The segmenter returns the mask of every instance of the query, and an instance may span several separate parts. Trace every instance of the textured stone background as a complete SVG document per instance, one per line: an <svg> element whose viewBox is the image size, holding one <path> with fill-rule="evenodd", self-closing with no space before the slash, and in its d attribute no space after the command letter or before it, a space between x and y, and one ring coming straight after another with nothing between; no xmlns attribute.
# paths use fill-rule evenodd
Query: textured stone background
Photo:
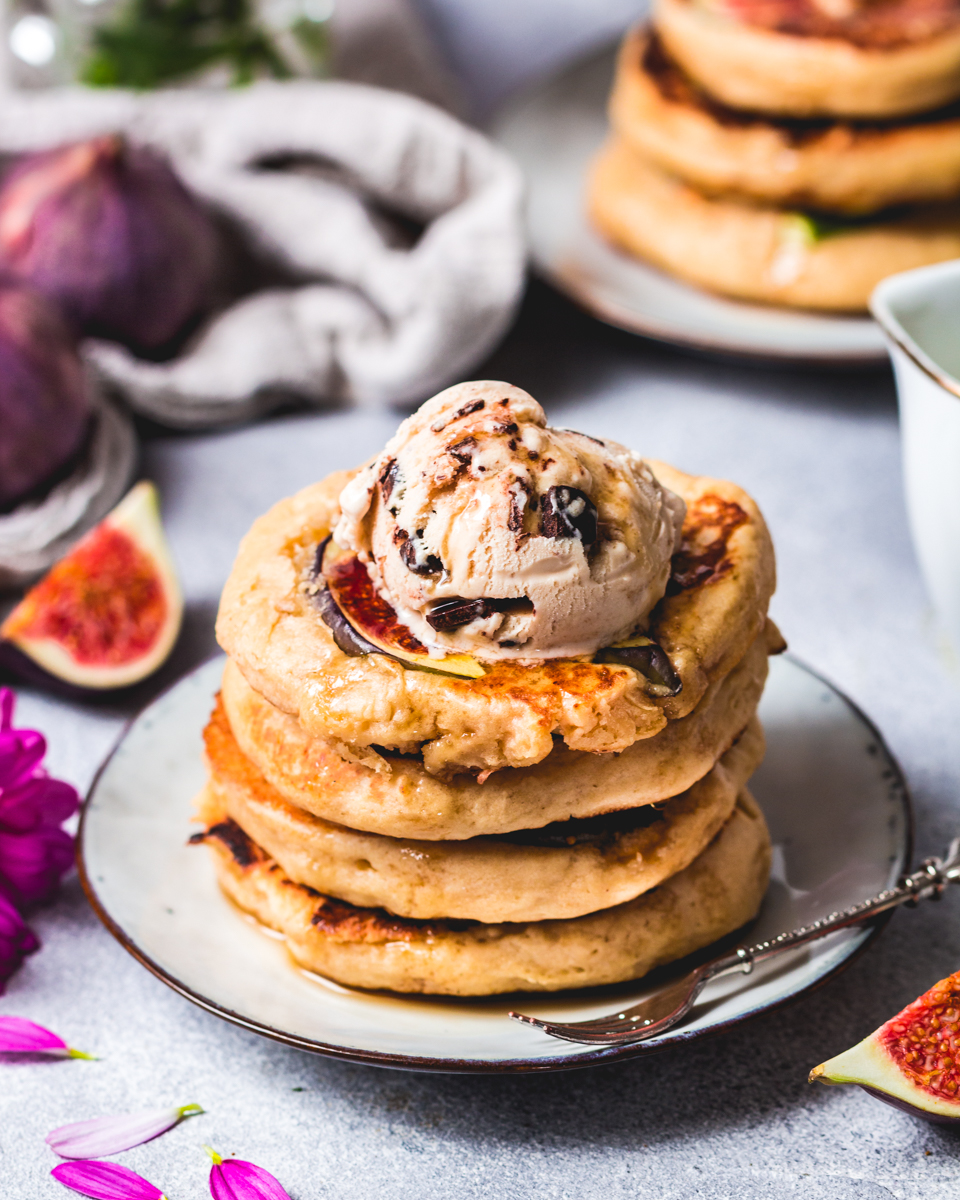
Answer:
<svg viewBox="0 0 960 1200"><path fill-rule="evenodd" d="M0 1009L47 1023L103 1061L0 1063L0 1196L39 1200L61 1192L46 1176L54 1160L42 1142L48 1129L70 1120L158 1103L200 1102L210 1112L122 1158L179 1200L206 1195L202 1141L268 1166L298 1199L498 1198L843 1200L953 1197L960 1179L960 1142L952 1132L925 1125L852 1089L811 1087L805 1081L809 1067L851 1044L960 962L960 895L897 915L872 949L837 980L783 1012L756 1020L724 1037L639 1062L543 1077L458 1077L385 1071L317 1059L235 1029L194 1008L144 971L101 929L74 881L36 923L46 945L13 981ZM552 421L620 439L690 470L735 478L756 495L772 527L781 566L774 612L797 654L837 683L874 718L904 767L916 801L919 855L939 851L958 830L958 672L940 645L909 546L901 497L895 400L888 372L846 375L704 362L607 330L535 285L513 334L479 373L523 385L544 402ZM144 690L142 700L212 651L212 614L237 541L253 518L280 496L376 450L396 425L397 415L337 411L315 416L289 416L224 435L147 438L143 467L162 489L166 522L188 596L188 633L163 678ZM129 713L63 704L23 692L19 716L50 733L52 769L84 788Z"/></svg>
<svg viewBox="0 0 960 1200"><path fill-rule="evenodd" d="M445 1200L563 1198L571 1200L880 1200L954 1200L960 1177L960 1142L953 1132L918 1122L853 1089L809 1087L808 1068L857 1040L960 962L960 895L896 916L873 948L838 979L784 1011L748 1024L722 1038L625 1065L530 1078L429 1076L352 1066L311 1057L230 1027L182 1000L138 966L100 926L74 880L35 923L45 943L0 999L0 1011L30 1016L103 1058L98 1062L0 1062L0 1197L23 1200L67 1195L47 1175L55 1160L42 1142L47 1130L70 1120L158 1104L200 1102L209 1113L122 1157L177 1200L206 1196L204 1142L271 1168L297 1200ZM940 643L910 549L902 501L894 390L888 371L853 374L758 368L691 358L603 328L535 285L513 333L476 376L508 379L538 396L552 421L616 438L689 470L734 478L756 495L771 525L778 550L781 584L772 609L794 652L835 682L874 718L905 769L917 806L917 856L939 852L960 828L960 669ZM187 627L173 662L125 710L63 704L24 691L18 717L50 734L50 769L85 789L127 717L166 684L210 654L216 601L238 541L252 519L282 495L379 449L400 413L288 416L224 434L181 437L147 430L142 471L157 481L188 600ZM422 0L479 113L524 79L621 26L639 6L628 0Z"/></svg>

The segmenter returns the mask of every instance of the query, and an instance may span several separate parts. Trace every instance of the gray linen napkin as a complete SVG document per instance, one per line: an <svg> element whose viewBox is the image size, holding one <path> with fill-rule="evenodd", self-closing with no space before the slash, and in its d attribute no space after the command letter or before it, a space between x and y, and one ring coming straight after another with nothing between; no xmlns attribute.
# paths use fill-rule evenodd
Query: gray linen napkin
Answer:
<svg viewBox="0 0 960 1200"><path fill-rule="evenodd" d="M412 97L352 83L295 81L224 91L192 89L146 94L72 88L8 95L0 106L0 152L23 151L119 129L166 152L189 187L230 218L259 253L302 282L254 292L212 317L178 359L160 364L141 361L116 344L88 342L88 360L104 382L119 391L133 408L173 427L201 427L247 419L295 396L320 404L335 400L367 404L416 401L463 375L493 345L510 321L521 291L525 256L521 219L521 183L516 167L481 135L434 107ZM412 245L399 244L384 208L423 226ZM264 169L264 164L285 161L321 163L321 170Z"/></svg>

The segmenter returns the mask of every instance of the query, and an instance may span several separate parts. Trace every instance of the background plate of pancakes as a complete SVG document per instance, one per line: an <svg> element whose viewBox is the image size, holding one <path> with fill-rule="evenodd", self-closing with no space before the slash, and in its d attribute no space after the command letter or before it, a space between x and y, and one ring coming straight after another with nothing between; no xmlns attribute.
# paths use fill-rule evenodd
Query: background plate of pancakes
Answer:
<svg viewBox="0 0 960 1200"><path fill-rule="evenodd" d="M618 49L615 45L578 62L506 105L489 132L519 163L527 181L527 229L533 264L542 275L582 306L607 323L661 341L710 353L728 353L764 360L782 360L829 364L864 365L886 361L886 352L880 329L870 317L746 303L702 290L614 247L593 227L587 215L589 170L609 135L607 108L615 73Z"/></svg>
<svg viewBox="0 0 960 1200"><path fill-rule="evenodd" d="M507 1018L510 1008L560 1020L585 1020L641 998L655 982L683 968L681 963L637 983L574 992L465 999L413 997L343 988L297 968L280 939L237 911L218 888L211 859L188 841L196 826L195 798L205 780L202 734L224 671L220 656L188 675L134 720L95 780L84 811L79 838L82 883L106 927L140 962L180 994L233 1023L305 1050L377 1065L423 1070L476 1072L565 1069L649 1053L721 1030L797 997L842 969L874 937L883 923L838 934L759 968L753 973L709 984L688 1023L646 1044L601 1050L557 1041ZM911 857L911 814L903 777L876 730L849 701L795 660L775 657L759 712L766 730L768 754L750 784L769 824L774 850L772 878L760 915L742 938L753 943L845 907L895 883Z"/></svg>

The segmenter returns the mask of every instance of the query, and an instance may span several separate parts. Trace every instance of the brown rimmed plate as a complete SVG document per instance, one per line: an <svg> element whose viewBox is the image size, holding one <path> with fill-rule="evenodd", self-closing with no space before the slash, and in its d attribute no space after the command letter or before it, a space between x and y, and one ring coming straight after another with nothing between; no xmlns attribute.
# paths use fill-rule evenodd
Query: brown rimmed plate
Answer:
<svg viewBox="0 0 960 1200"><path fill-rule="evenodd" d="M511 1008L564 1020L583 1020L642 997L643 983L577 993L465 1000L406 997L347 989L306 974L294 966L281 940L244 917L219 893L207 853L189 845L193 800L204 778L200 736L219 684L223 659L204 663L136 717L98 774L84 808L78 843L82 881L96 912L125 948L176 992L226 1020L303 1050L381 1066L447 1072L520 1072L562 1070L648 1054L716 1033L796 998L842 970L877 934L883 923L843 932L743 975L710 984L687 1024L643 1045L601 1050L561 1042L507 1019ZM772 883L749 939L755 942L858 901L894 883L908 863L911 847L911 810L902 774L873 725L834 688L795 660L775 658L760 712L767 731L768 756L751 785L768 818L775 849Z"/></svg>

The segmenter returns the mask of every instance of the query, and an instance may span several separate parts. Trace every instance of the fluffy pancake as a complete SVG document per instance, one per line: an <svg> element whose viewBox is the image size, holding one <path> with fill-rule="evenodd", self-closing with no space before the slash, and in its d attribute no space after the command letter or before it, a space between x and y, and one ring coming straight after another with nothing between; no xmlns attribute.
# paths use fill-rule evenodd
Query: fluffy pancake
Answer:
<svg viewBox="0 0 960 1200"><path fill-rule="evenodd" d="M196 838L209 844L222 890L240 907L285 936L289 950L299 965L349 986L415 993L482 995L513 991L544 991L611 983L640 977L656 967L692 953L742 926L755 915L766 887L770 864L769 836L760 809L744 789L730 818L709 846L687 868L653 890L627 903L574 919L510 924L443 921L415 921L333 900L291 880L234 822L221 821Z"/></svg>
<svg viewBox="0 0 960 1200"><path fill-rule="evenodd" d="M666 54L657 35L639 28L627 36L621 49L610 105L611 125L632 147L663 170L710 194L732 193L783 206L853 214L871 213L899 204L953 199L960 194L960 106L956 105L920 120L870 123L826 119L799 121L740 112L717 103L693 83Z"/></svg>
<svg viewBox="0 0 960 1200"><path fill-rule="evenodd" d="M916 209L906 215L876 220L811 239L809 223L797 215L732 199L710 198L658 169L622 140L614 140L603 150L594 165L589 186L589 211L595 224L614 244L704 288L747 300L835 311L863 311L875 284L890 274L960 256L960 202Z"/></svg>
<svg viewBox="0 0 960 1200"><path fill-rule="evenodd" d="M710 772L683 794L661 803L589 821L568 821L504 838L481 838L451 842L426 842L360 832L317 818L286 802L241 753L219 705L204 732L210 779L199 805L202 819L223 812L276 861L291 880L361 907L381 907L396 915L421 919L456 918L490 922L512 922L575 917L630 900L686 867L700 853L729 818L739 792L763 758L763 732L756 718Z"/></svg>
<svg viewBox="0 0 960 1200"><path fill-rule="evenodd" d="M640 673L619 664L569 660L528 667L506 662L494 663L480 680L409 668L381 653L351 658L337 647L308 592L316 548L336 518L338 494L351 475L341 472L281 502L256 522L244 540L223 593L217 624L218 639L254 689L278 708L296 718L305 731L357 747L381 746L407 753L421 753L427 772L448 776L469 768L485 772L509 766L527 768L552 752L556 735L574 750L613 753L660 732L668 722L692 711L712 682L729 672L760 632L775 582L773 549L762 517L753 500L732 483L693 477L654 462L653 471L688 503L683 545L674 562L671 585L651 618L650 635L663 646L683 684L679 695L663 698L649 695Z"/></svg>
<svg viewBox="0 0 960 1200"><path fill-rule="evenodd" d="M723 104L744 110L797 116L830 115L858 117L894 117L936 109L960 97L960 24L956 19L932 35L879 45L841 24L826 28L832 36L760 27L710 9L695 0L656 0L653 20L669 52L686 73Z"/></svg>
<svg viewBox="0 0 960 1200"><path fill-rule="evenodd" d="M767 675L767 654L784 646L776 627L770 621L735 669L712 684L693 713L670 723L655 737L639 741L620 754L599 756L558 746L542 763L520 770L509 768L494 773L482 785L471 774L459 774L446 781L430 775L418 758L368 752L360 761L345 758L348 749L326 738L308 736L296 720L271 705L248 685L237 667L229 661L223 676L222 703L240 749L285 800L319 818L373 833L424 840L455 840L535 828L572 818L586 818L655 802L679 794L708 772L754 714Z"/></svg>

